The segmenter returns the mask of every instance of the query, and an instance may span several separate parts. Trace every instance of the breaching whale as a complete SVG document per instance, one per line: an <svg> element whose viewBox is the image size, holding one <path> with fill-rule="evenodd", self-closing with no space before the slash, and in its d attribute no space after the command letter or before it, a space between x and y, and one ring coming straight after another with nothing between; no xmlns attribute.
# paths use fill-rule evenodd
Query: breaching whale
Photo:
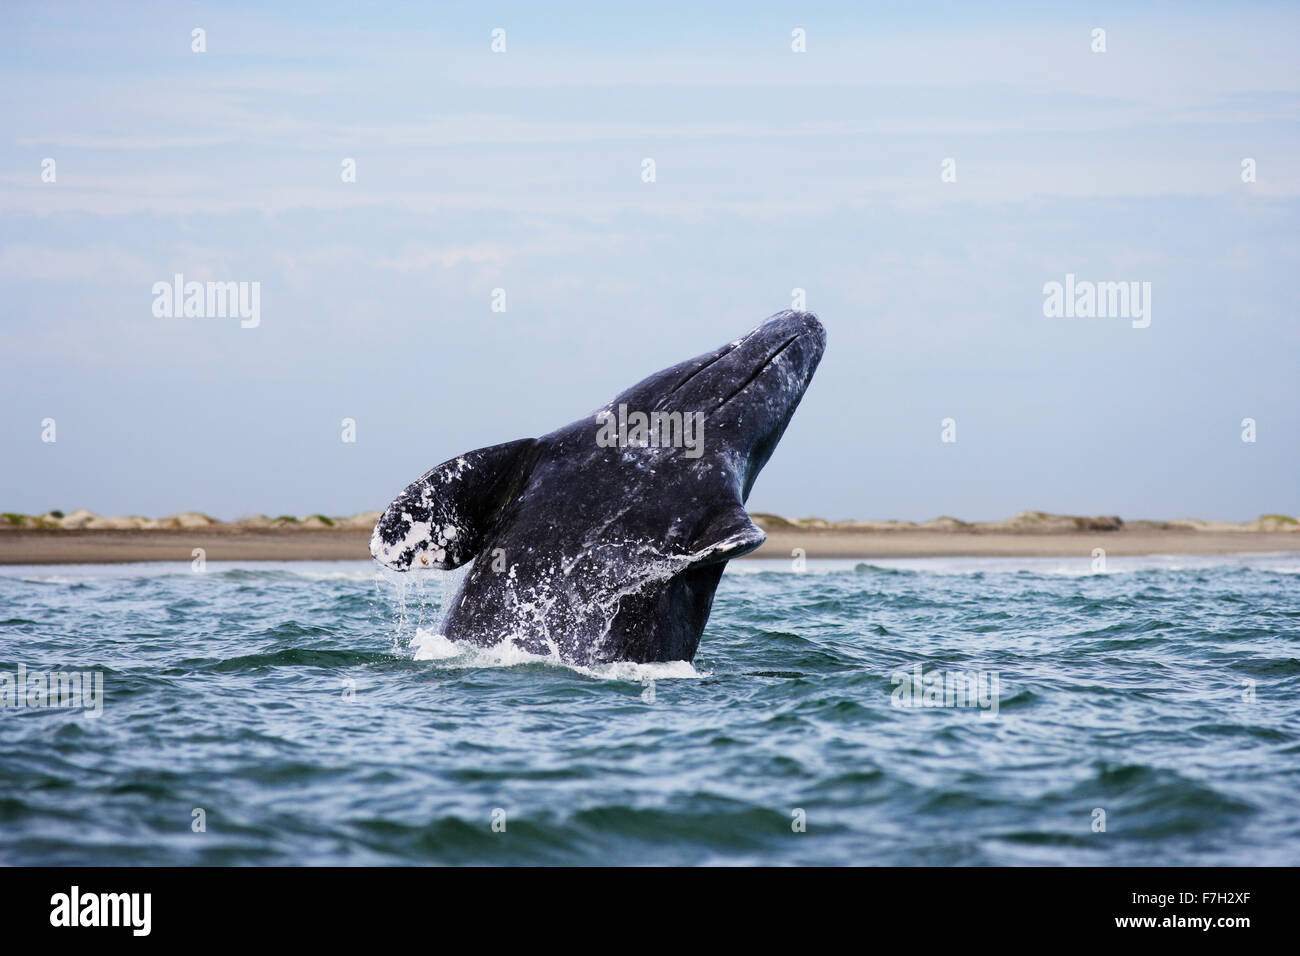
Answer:
<svg viewBox="0 0 1300 956"><path fill-rule="evenodd" d="M439 633L449 639L490 647L508 639L527 651L579 664L692 660L710 612L714 593L727 561L757 548L766 538L743 508L755 480L782 436L822 357L826 339L824 328L813 313L788 311L772 316L739 340L651 375L593 414L548 434L478 449L441 463L406 488L378 519L369 545L374 558L391 570L450 569L474 562L445 611Z"/></svg>

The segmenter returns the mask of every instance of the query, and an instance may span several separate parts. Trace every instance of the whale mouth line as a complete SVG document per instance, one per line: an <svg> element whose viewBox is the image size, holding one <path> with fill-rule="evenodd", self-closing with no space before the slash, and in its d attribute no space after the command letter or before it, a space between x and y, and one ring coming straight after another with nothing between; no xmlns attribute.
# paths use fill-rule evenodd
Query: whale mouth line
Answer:
<svg viewBox="0 0 1300 956"><path fill-rule="evenodd" d="M709 414L716 412L741 393L770 367L786 349L800 338L800 334L795 334L788 339L770 355L766 361L755 369L746 379L721 402L711 410Z"/></svg>

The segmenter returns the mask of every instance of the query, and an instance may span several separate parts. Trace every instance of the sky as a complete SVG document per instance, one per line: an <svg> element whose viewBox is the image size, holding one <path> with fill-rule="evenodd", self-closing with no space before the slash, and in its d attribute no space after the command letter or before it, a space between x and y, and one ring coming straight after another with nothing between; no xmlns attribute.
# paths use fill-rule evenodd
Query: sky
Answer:
<svg viewBox="0 0 1300 956"><path fill-rule="evenodd" d="M836 519L1000 519L1026 509L1150 518L1251 519L1263 513L1300 513L1300 57L1300 7L1280 4L768 4L283 4L273 13L240 3L9 3L0 10L0 511L162 515L195 509L219 517L377 511L430 466L473 448L545 433L584 416L647 374L723 344L800 299L826 324L829 347L802 405L749 499L750 510ZM158 315L154 284L185 280L259 284L257 326L231 316ZM1147 317L1045 315L1045 285L1067 279L1149 288Z"/></svg>

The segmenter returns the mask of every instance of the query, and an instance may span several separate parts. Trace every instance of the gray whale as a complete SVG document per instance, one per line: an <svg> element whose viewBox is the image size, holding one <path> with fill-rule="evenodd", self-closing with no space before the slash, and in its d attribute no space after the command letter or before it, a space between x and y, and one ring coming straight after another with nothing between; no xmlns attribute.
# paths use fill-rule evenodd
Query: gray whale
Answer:
<svg viewBox="0 0 1300 956"><path fill-rule="evenodd" d="M467 452L437 466L407 487L378 520L369 545L374 558L391 570L452 569L474 561L447 609L439 631L448 639L490 647L508 639L525 650L577 664L692 660L709 615L715 590L727 560L756 549L766 538L743 508L755 480L783 434L823 355L825 328L812 313L787 311L774 315L740 339L647 377L592 415L538 438L528 438Z"/></svg>

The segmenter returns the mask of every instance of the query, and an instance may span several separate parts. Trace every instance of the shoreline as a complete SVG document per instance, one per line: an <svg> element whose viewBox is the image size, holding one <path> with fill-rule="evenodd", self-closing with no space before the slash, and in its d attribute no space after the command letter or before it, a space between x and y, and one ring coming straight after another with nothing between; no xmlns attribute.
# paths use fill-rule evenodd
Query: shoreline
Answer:
<svg viewBox="0 0 1300 956"><path fill-rule="evenodd" d="M811 528L769 528L767 542L746 558L791 559L795 548L803 549L807 558L1044 557L1091 557L1093 548L1103 548L1108 556L1300 552L1300 533L1275 531L1220 531L1173 529L1121 529L1106 531L1002 531L878 530ZM333 529L217 530L206 529L110 530L11 530L0 534L0 565L90 564L144 562L192 562L194 549L202 548L207 561L302 561L369 560L369 530Z"/></svg>

